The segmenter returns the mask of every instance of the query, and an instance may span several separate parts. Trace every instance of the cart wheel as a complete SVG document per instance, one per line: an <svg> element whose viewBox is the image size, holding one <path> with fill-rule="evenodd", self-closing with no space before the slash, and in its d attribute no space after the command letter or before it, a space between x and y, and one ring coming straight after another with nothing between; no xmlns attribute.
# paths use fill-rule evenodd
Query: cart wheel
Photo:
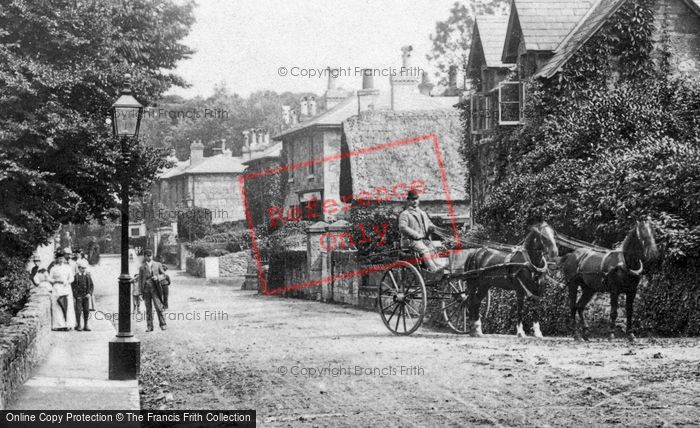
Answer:
<svg viewBox="0 0 700 428"><path fill-rule="evenodd" d="M380 283L378 291L378 306L380 314L385 325L392 333L399 335L410 335L422 324L427 308L427 293L424 281L419 271L410 263L403 261L399 261L390 269L385 272Z"/></svg>
<svg viewBox="0 0 700 428"><path fill-rule="evenodd" d="M441 297L441 307L444 318L448 325L455 333L464 334L469 333L471 326L469 320L468 303L469 301L466 281L459 279L449 279L442 282Z"/></svg>

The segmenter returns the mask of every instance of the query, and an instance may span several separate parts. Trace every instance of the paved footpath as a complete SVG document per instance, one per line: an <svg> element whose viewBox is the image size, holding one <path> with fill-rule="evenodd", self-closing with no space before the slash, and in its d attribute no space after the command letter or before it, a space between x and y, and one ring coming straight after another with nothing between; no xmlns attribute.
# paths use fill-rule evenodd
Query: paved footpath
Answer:
<svg viewBox="0 0 700 428"><path fill-rule="evenodd" d="M115 337L116 332L110 321L106 320L104 316L95 316L96 313L103 314L116 312L117 279L119 271L119 257L103 255L99 265L89 268L95 282L96 312L92 312L89 322L90 332L76 331L60 332L51 332L51 343L50 350L46 358L35 370L32 376L19 390L8 410L106 410L113 409L138 410L140 406L138 381L116 381L108 380L108 342Z"/></svg>

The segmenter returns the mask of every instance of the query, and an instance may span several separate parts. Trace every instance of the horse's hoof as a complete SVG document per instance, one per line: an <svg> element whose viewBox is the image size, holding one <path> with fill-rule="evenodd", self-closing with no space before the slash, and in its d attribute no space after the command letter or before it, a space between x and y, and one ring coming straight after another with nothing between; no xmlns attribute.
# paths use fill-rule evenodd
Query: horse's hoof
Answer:
<svg viewBox="0 0 700 428"><path fill-rule="evenodd" d="M543 336L541 330L539 326L539 323L534 323L533 326L533 335L534 337L539 339L543 338Z"/></svg>
<svg viewBox="0 0 700 428"><path fill-rule="evenodd" d="M627 340L630 342L634 342L636 338L634 334L632 333L628 333L627 336Z"/></svg>

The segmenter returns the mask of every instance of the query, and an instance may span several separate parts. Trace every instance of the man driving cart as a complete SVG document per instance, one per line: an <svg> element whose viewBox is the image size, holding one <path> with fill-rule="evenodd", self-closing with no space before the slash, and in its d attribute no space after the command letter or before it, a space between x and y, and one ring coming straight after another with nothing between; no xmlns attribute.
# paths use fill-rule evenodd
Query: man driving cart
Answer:
<svg viewBox="0 0 700 428"><path fill-rule="evenodd" d="M434 225L425 211L419 209L419 197L417 192L413 189L408 191L407 200L407 207L399 214L399 230L401 234L401 246L412 250L419 254L428 270L433 273L441 272L447 265L446 261L437 257L437 252L430 239L430 234L435 232L436 234L440 235L444 232Z"/></svg>

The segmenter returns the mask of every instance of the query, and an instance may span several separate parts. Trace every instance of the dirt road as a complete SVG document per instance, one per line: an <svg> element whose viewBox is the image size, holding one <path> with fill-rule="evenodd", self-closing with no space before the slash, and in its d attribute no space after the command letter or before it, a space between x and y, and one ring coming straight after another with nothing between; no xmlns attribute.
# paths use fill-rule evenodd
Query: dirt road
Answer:
<svg viewBox="0 0 700 428"><path fill-rule="evenodd" d="M523 339L507 336L491 336L479 339L423 329L409 337L394 337L386 330L377 314L347 307L273 297L238 290L238 286L206 285L204 281L177 272L173 277L168 330L145 333L145 321L136 321L136 333L142 341L142 407L149 409L256 409L260 426L610 426L697 426L700 422L700 341L696 339L640 339L632 346L622 339L576 343L569 338Z"/></svg>

